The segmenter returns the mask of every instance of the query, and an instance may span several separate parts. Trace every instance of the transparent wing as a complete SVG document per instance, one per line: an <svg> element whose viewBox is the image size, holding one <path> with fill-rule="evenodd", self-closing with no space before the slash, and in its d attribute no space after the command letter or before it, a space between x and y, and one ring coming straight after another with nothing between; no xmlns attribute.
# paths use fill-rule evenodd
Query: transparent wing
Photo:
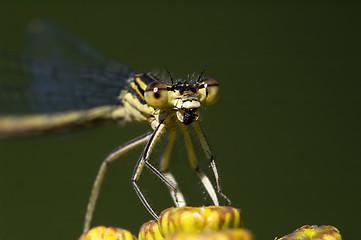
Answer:
<svg viewBox="0 0 361 240"><path fill-rule="evenodd" d="M28 31L28 49L27 47L26 55L32 58L61 59L70 62L80 64L103 64L106 62L106 58L81 40L70 34L54 23L42 20L34 20L29 24Z"/></svg>
<svg viewBox="0 0 361 240"><path fill-rule="evenodd" d="M109 61L90 47L53 24L48 22L36 21L30 25L30 44L24 58L5 51L0 51L0 114L29 113L33 112L46 113L71 110L82 110L104 105L120 104L118 98L120 92L127 84L127 80L134 72L126 65L119 62Z"/></svg>

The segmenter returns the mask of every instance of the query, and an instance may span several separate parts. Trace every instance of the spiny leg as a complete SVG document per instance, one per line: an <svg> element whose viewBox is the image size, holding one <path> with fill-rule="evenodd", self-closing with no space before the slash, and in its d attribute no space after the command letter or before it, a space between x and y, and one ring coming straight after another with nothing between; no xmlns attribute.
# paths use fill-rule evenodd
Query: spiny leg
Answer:
<svg viewBox="0 0 361 240"><path fill-rule="evenodd" d="M136 183L144 166L144 160L139 159L132 177L132 183L135 190L138 196L143 204L151 215L156 219L158 219L158 216L151 207L150 205ZM138 176L135 175L137 172Z"/></svg>
<svg viewBox="0 0 361 240"><path fill-rule="evenodd" d="M231 205L232 203L230 199L223 193L221 187L220 180L217 169L214 157L213 156L211 153L209 145L203 131L202 130L198 122L193 122L192 124L195 130L200 141L201 142L202 148L205 154L209 159L210 163L216 182L217 192L227 201L228 205Z"/></svg>
<svg viewBox="0 0 361 240"><path fill-rule="evenodd" d="M85 217L85 221L83 231L84 232L88 231L89 229L92 218L96 203L103 180L109 163L113 162L125 153L141 144L147 142L151 136L152 132L150 132L131 141L117 148L104 159L98 171L96 178L94 182L89 200Z"/></svg>
<svg viewBox="0 0 361 240"><path fill-rule="evenodd" d="M186 203L183 195L179 189L178 184L175 179L173 175L168 171L169 167L170 156L173 148L174 143L176 136L176 127L174 124L168 128L170 129L169 133L169 138L164 152L163 153L160 163L160 170L164 176L172 182L174 187L178 190L175 193L172 188L169 188L171 196L174 202L177 207L182 207L186 206Z"/></svg>
<svg viewBox="0 0 361 240"><path fill-rule="evenodd" d="M151 153L155 145L159 140L160 136L164 134L166 125L163 120L157 127L154 131L149 140L142 154L137 163L134 171L132 176L132 180L133 186L138 196L143 204L154 218L158 220L158 215L154 211L142 193L140 189L137 184L139 178L143 169L144 165L146 166L159 178L170 188L172 189L174 193L175 201L177 201L177 190L171 182L160 172L150 164L148 160Z"/></svg>
<svg viewBox="0 0 361 240"><path fill-rule="evenodd" d="M179 124L184 136L184 138L186 145L188 155L191 166L196 172L201 181L211 198L214 204L214 205L218 206L219 204L218 200L217 195L213 186L209 179L200 168L197 161L193 147L189 133L188 129L183 123Z"/></svg>

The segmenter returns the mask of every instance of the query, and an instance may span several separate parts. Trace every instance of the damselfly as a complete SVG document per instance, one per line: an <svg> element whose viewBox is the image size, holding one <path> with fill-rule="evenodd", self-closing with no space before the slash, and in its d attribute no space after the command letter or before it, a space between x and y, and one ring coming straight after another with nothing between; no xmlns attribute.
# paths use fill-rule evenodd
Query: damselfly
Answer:
<svg viewBox="0 0 361 240"><path fill-rule="evenodd" d="M198 122L198 109L205 105L213 104L219 97L219 85L213 78L203 77L203 72L193 79L175 81L169 73L171 84L167 84L151 73L134 74L129 67L121 63L107 60L101 55L93 50L87 45L51 24L43 21L34 21L30 26L30 36L31 46L24 58L4 52L0 54L0 84L1 90L0 103L2 114L0 118L0 137L12 137L33 135L66 130L82 127L89 127L106 123L123 121L127 122L136 121L149 123L153 130L121 146L108 155L102 163L93 186L86 213L84 231L89 229L96 202L102 182L109 164L131 149L145 143L145 147L135 167L131 180L134 188L141 201L154 218L158 218L138 186L137 182L145 166L167 185L176 206L181 207L186 205L185 199L179 190L176 180L168 170L171 153L176 136L176 126L179 126L184 137L187 152L191 166L195 171L215 205L219 205L217 193L221 196L230 204L230 200L222 193L216 165L205 136ZM216 188L198 165L188 128L191 124L200 142L204 153L209 160L215 178ZM155 146L167 128L169 132L169 136L162 156L160 160L160 168L156 169L150 162L150 157ZM27 115L14 115L14 112L23 112Z"/></svg>

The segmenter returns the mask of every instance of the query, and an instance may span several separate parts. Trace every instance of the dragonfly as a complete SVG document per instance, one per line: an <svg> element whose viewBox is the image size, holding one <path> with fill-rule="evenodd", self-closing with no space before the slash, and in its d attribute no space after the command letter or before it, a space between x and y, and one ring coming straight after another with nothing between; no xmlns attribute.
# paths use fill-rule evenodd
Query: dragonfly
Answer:
<svg viewBox="0 0 361 240"><path fill-rule="evenodd" d="M151 131L128 142L115 149L103 160L94 181L86 211L83 232L89 229L99 192L109 164L137 146L145 145L132 174L131 181L137 195L145 207L154 218L159 219L139 187L138 181L145 166L167 186L176 207L186 207L186 202L175 178L169 170L171 154L179 126L184 139L190 164L208 193L214 205L219 206L218 194L231 206L231 200L222 192L220 180L215 161L204 133L198 122L199 116L198 110L202 107L214 104L218 99L220 94L219 85L215 79L203 76L205 69L198 75L194 75L189 79L174 79L167 69L170 84L150 72L136 73L124 63L109 60L79 39L73 36L53 23L42 20L34 20L29 26L29 38L30 46L23 56L0 50L0 138L31 136L98 126L109 123L128 122L144 122L151 125ZM204 154L208 158L214 176L215 187L199 165L190 135L190 129L194 130ZM154 147L168 130L168 137L160 160L159 168L154 167L150 160Z"/></svg>

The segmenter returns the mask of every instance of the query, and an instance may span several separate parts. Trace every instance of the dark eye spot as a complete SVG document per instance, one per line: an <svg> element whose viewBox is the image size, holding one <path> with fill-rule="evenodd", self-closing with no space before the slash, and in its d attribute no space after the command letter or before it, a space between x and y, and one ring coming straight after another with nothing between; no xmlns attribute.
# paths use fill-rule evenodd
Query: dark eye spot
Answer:
<svg viewBox="0 0 361 240"><path fill-rule="evenodd" d="M155 92L154 94L154 98L158 99L160 96L159 92Z"/></svg>

